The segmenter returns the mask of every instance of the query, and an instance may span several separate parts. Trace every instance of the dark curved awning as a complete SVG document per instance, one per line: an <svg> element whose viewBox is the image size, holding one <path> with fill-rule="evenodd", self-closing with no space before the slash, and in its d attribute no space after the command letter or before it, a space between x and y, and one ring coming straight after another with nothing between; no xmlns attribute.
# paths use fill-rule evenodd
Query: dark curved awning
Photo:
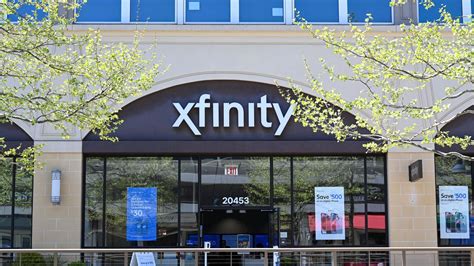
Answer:
<svg viewBox="0 0 474 266"><path fill-rule="evenodd" d="M12 148L21 146L21 148L24 148L33 146L33 140L25 131L15 124L13 123L1 123L0 126L0 137L5 139L6 144L8 148Z"/></svg>
<svg viewBox="0 0 474 266"><path fill-rule="evenodd" d="M449 132L449 135L461 137L468 136L472 136L474 139L474 115L470 114L465 115L461 116L447 124L440 130ZM465 150L461 149L458 145L451 147L442 147L436 144L436 149L446 152L452 151L459 152L465 154L474 154L474 147L470 146ZM466 109L467 110L474 110L474 105Z"/></svg>
<svg viewBox="0 0 474 266"><path fill-rule="evenodd" d="M114 134L120 140L115 143L100 140L98 136L90 133L83 140L83 152L90 154L158 154L186 155L195 154L301 154L344 154L365 153L366 149L362 147L363 141L357 141L337 142L333 137L319 132L315 133L310 129L290 119L281 135L277 136L276 132L284 115L290 106L280 94L279 88L274 85L246 81L226 80L196 82L175 86L143 97L127 105L119 113L120 118L125 121ZM189 118L201 135L196 135L184 121L177 127L172 127L180 115L178 107L184 108L191 103L198 103L202 94L209 94L210 98L205 103L209 103L204 112L205 121L204 125L199 126L199 109L191 104L188 110ZM242 106L244 126L238 126L238 112L234 108L230 113L230 123L229 127L223 127L223 103L236 103ZM263 96L269 105L267 112L267 120L272 123L271 127L265 127L260 114L264 111L258 105L262 106ZM353 122L355 117L350 114L345 114L344 119ZM214 119L214 109L219 109L218 119ZM214 120L219 120L219 127L213 124ZM254 119L254 126L248 126L252 125L250 116Z"/></svg>

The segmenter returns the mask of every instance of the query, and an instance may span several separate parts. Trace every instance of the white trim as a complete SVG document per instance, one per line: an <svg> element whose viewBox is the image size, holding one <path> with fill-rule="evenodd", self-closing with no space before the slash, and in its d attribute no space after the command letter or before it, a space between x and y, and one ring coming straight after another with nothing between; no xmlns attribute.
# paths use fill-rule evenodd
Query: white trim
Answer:
<svg viewBox="0 0 474 266"><path fill-rule="evenodd" d="M348 22L348 0L338 0L339 25L340 24L347 24Z"/></svg>
<svg viewBox="0 0 474 266"><path fill-rule="evenodd" d="M284 20L285 24L289 25L293 24L294 14L294 0L282 0L284 1L283 5L284 11Z"/></svg>
<svg viewBox="0 0 474 266"><path fill-rule="evenodd" d="M121 0L121 23L129 23L130 21L130 0Z"/></svg>
<svg viewBox="0 0 474 266"><path fill-rule="evenodd" d="M462 0L462 9L463 23L467 23L471 21L472 19L471 14L472 16L472 11L471 0Z"/></svg>
<svg viewBox="0 0 474 266"><path fill-rule="evenodd" d="M184 24L185 20L186 5L185 1L187 0L176 0L176 20L177 24Z"/></svg>
<svg viewBox="0 0 474 266"><path fill-rule="evenodd" d="M230 0L230 23L235 24L239 24L240 18L240 9L239 0Z"/></svg>

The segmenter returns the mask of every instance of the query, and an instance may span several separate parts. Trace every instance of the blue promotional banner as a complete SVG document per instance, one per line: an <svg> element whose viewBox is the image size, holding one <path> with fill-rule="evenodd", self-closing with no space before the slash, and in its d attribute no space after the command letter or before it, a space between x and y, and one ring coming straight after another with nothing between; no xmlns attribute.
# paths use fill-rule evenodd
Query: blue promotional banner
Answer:
<svg viewBox="0 0 474 266"><path fill-rule="evenodd" d="M157 229L157 188L150 188L128 187L127 190L127 226L126 231L127 241L155 241L157 237L156 227Z"/></svg>

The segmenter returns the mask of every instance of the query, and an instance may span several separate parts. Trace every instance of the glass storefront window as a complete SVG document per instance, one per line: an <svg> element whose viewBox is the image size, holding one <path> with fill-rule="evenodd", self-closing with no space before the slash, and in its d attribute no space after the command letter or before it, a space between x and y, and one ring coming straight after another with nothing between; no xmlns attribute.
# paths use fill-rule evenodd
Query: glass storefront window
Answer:
<svg viewBox="0 0 474 266"><path fill-rule="evenodd" d="M198 171L199 163L198 159L188 158L190 159L184 159L180 161L180 222L181 226L180 230L181 234L181 240L180 242L181 246L196 247L199 245L198 240L198 230L199 226L198 221L199 206L198 201L199 188Z"/></svg>
<svg viewBox="0 0 474 266"><path fill-rule="evenodd" d="M273 183L274 181L273 190L273 203L278 213L274 216L278 219L275 224L280 226L279 231L274 232L279 236L280 242L280 246L291 246L292 244L291 212L291 157L275 157L273 160ZM276 226L275 229L279 229Z"/></svg>
<svg viewBox="0 0 474 266"><path fill-rule="evenodd" d="M299 157L294 159L294 225L295 229L294 236L296 246L333 245L346 245L350 246L366 244L365 231L365 215L364 162L364 158L350 157ZM315 211L314 187L344 187L345 216L346 224L346 236L345 240L316 240Z"/></svg>
<svg viewBox="0 0 474 266"><path fill-rule="evenodd" d="M474 209L472 203L472 196L473 198L472 189L473 176L472 169L472 162L466 161L452 157L437 157L435 159L436 183L437 190L438 206L437 210L438 212L438 231L443 230L440 228L439 187L442 186L466 186L468 189L468 200L470 208L469 210L470 214L468 219L469 227L471 228L470 233L470 238L466 239L444 239L440 238L438 242L440 246L470 246L474 245L474 230L472 230L472 226L474 226Z"/></svg>
<svg viewBox="0 0 474 266"><path fill-rule="evenodd" d="M254 246L258 244L265 247L273 245L288 246L387 246L385 158L381 156L315 156L309 157L220 156L216 157L185 157L181 158L161 157L86 157L83 243L85 247L169 247L176 246L191 247L202 246L203 242L212 238L216 247L225 241L229 247L237 234L248 234ZM316 240L315 187L339 187L344 189L341 205L342 218L345 222L345 235L343 240ZM129 241L127 233L129 215L128 188L156 189L157 197L156 206L145 206L156 208L156 225L156 239L143 241Z"/></svg>
<svg viewBox="0 0 474 266"><path fill-rule="evenodd" d="M261 206L270 205L270 161L269 157L238 158L234 157L217 157L213 158L207 158L202 160L201 189L201 205L206 206Z"/></svg>
<svg viewBox="0 0 474 266"><path fill-rule="evenodd" d="M24 171L20 165L16 164L14 158L8 158L0 160L0 248L31 248L32 226L32 177L31 173Z"/></svg>

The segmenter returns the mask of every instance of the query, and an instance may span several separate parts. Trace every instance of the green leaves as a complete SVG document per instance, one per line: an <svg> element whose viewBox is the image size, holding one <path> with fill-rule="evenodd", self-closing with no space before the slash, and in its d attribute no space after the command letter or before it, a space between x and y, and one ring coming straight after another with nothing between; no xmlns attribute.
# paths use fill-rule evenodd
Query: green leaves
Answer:
<svg viewBox="0 0 474 266"><path fill-rule="evenodd" d="M107 44L102 41L100 32L92 30L81 32L70 31L68 27L75 21L74 12L79 6L72 1L49 1L21 0L19 1L0 1L0 17L7 18L0 25L0 118L2 122L22 121L32 125L48 123L61 132L66 139L69 135L69 129L73 127L83 130L91 130L103 139L116 140L109 136L121 122L117 114L120 105L127 98L138 95L151 87L160 71L155 55L149 50L144 50L140 45L139 40L141 36L137 33L132 43ZM33 11L29 13L22 12L24 6L29 6ZM17 23L10 20L11 15L16 15L18 19Z"/></svg>
<svg viewBox="0 0 474 266"><path fill-rule="evenodd" d="M348 83L344 88L360 89L359 96L349 100L340 88L328 86L312 75L310 68L306 65L308 80L316 97L311 97L303 93L296 85L292 85L292 91L282 93L291 103L297 103L295 114L296 120L304 125L312 128L314 132L321 131L335 136L338 141L363 138L372 141L364 146L371 152L385 152L394 147L413 146L445 156L452 155L471 160L474 158L457 153L444 153L426 144L436 144L449 147L458 145L464 149L473 144L469 136L461 137L450 136L448 132L442 131L442 127L461 115L456 114L444 119L440 120L449 109L453 101L459 98L472 96L474 76L474 22L463 24L453 18L442 8L439 23L429 23L405 25L400 26L401 33L389 33L381 35L374 32L369 17L364 26L352 26L349 32L336 32L327 28L313 30L311 25L305 22L300 23L300 27L316 39L324 42L350 69L350 73L337 73L337 67L328 65L322 58L321 62L326 73L335 84ZM342 115L345 111L355 115L355 121L344 121ZM424 100L425 95L442 95L431 102ZM404 1L393 1L393 5L400 4ZM425 5L429 6L431 1L426 1ZM462 115L473 115L467 112Z"/></svg>

